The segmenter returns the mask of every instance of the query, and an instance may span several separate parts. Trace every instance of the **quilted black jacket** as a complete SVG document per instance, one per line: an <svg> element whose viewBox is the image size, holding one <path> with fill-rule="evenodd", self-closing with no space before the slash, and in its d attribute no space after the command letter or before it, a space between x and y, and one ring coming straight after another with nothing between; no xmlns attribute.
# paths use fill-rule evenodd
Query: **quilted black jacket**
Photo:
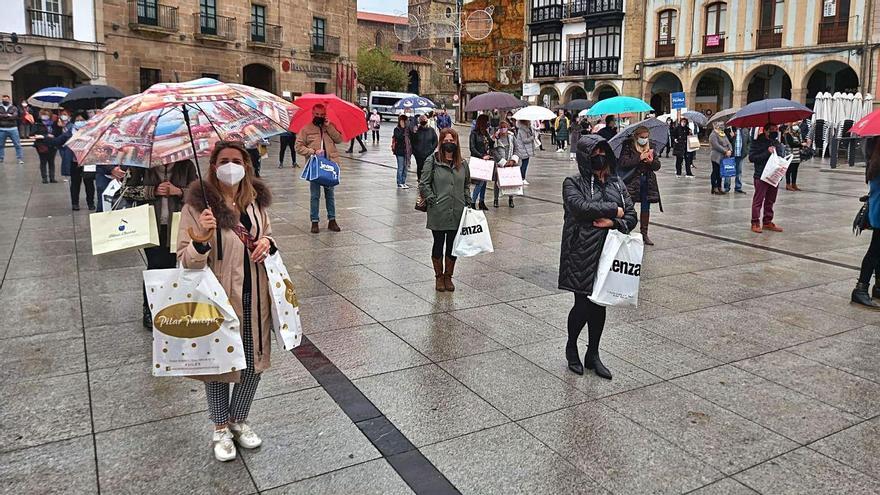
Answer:
<svg viewBox="0 0 880 495"><path fill-rule="evenodd" d="M601 146L605 148L606 156L613 157L613 153L605 140L596 135L584 135L578 142L576 155L580 175L565 178L563 185L564 221L561 244L558 288L582 294L591 294L599 260L608 229L592 227L593 220L604 218L614 219L615 228L626 234L637 225L638 219L626 186L615 174L615 166L605 184L595 178L589 166L589 158L594 148ZM624 218L616 218L618 206L624 208Z"/></svg>

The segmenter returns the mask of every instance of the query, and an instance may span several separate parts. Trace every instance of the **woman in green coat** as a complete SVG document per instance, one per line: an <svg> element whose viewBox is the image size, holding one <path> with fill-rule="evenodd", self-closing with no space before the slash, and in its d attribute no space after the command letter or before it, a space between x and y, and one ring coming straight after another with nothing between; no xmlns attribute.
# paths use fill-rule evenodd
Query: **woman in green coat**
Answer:
<svg viewBox="0 0 880 495"><path fill-rule="evenodd" d="M427 204L427 228L433 232L432 262L435 273L435 287L437 291L455 291L452 280L456 259L452 254L453 244L464 209L470 202L470 175L467 161L462 159L458 134L453 128L442 129L439 136L439 150L426 159L419 183L420 192Z"/></svg>

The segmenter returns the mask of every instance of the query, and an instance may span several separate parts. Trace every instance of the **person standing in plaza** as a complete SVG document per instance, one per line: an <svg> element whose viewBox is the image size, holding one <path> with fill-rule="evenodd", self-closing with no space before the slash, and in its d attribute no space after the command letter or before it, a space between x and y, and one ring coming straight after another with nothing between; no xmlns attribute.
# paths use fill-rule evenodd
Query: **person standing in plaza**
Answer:
<svg viewBox="0 0 880 495"><path fill-rule="evenodd" d="M692 135L687 118L682 118L676 128L672 131L673 147L673 154L676 158L676 178L682 178L682 162L684 162L687 177L692 179L694 176L692 172L692 165L694 156L694 152L688 151L688 136Z"/></svg>
<svg viewBox="0 0 880 495"><path fill-rule="evenodd" d="M452 127L441 130L439 138L440 143L439 150L427 158L419 183L420 192L427 204L427 229L432 230L433 240L431 257L435 275L435 290L439 292L456 290L452 280L457 257L452 256L452 248L463 212L471 200L469 188L470 176L467 160L462 159L458 134Z"/></svg>
<svg viewBox="0 0 880 495"><path fill-rule="evenodd" d="M494 137L495 141L495 145L492 151L493 160L496 164L496 168L494 180L493 193L494 200L492 205L497 209L499 205L499 199L501 188L497 179L497 167L512 167L518 165L520 159L515 152L515 137L509 130L509 125L506 120L502 120ZM513 196L508 196L508 204L510 208L514 208L514 201Z"/></svg>
<svg viewBox="0 0 880 495"><path fill-rule="evenodd" d="M605 126L596 133L607 141L610 141L617 133L617 121L614 115L607 115L605 119Z"/></svg>
<svg viewBox="0 0 880 495"><path fill-rule="evenodd" d="M761 180L764 169L772 154L783 155L783 149L779 139L778 125L768 123L760 134L751 143L748 157L754 166L754 175L753 175L755 190L752 203L751 214L751 230L755 233L760 233L764 230L776 232L783 232L782 228L773 223L774 213L774 206L778 192L778 187Z"/></svg>
<svg viewBox="0 0 880 495"><path fill-rule="evenodd" d="M87 208L91 211L96 210L95 197L95 172L85 172L83 167L78 163L74 154L65 144L72 136L74 130L81 128L86 124L87 117L85 113L79 113L74 116L74 121L67 124L60 135L53 138L51 145L58 149L61 157L61 175L70 177L69 187L72 211L80 210L79 202L81 187L85 186Z"/></svg>
<svg viewBox="0 0 880 495"><path fill-rule="evenodd" d="M625 141L622 147L617 171L619 176L627 186L628 192L633 201L640 203L640 213L639 217L641 234L645 245L655 245L648 236L650 216L650 204L661 202L658 181L656 173L661 167L658 153L651 146L649 129L644 126L638 126L633 132L630 138Z"/></svg>
<svg viewBox="0 0 880 495"><path fill-rule="evenodd" d="M666 144L660 151L661 156L665 152L665 157L668 158L670 152L673 148L673 131L675 128L675 124L672 118L667 118L666 121L669 131Z"/></svg>
<svg viewBox="0 0 880 495"><path fill-rule="evenodd" d="M852 303L860 305L876 310L880 310L880 305L871 298L880 298L880 289L877 285L880 281L880 138L875 137L869 139L865 147L867 158L867 163L865 179L869 187L868 200L868 222L871 228L871 241L861 263L859 278L851 295ZM868 291L872 275L875 275L875 285L870 295Z"/></svg>
<svg viewBox="0 0 880 495"><path fill-rule="evenodd" d="M522 120L517 122L514 138L514 154L520 158L520 168L523 181L523 185L528 185L526 178L526 174L530 160L535 154L535 143L536 139L534 130L531 122Z"/></svg>
<svg viewBox="0 0 880 495"><path fill-rule="evenodd" d="M294 148L294 144L297 136L291 131L286 131L279 136L280 147L279 154L279 163L278 168L283 168L283 164L285 155L285 152L289 150L292 160L292 167L297 167L297 154Z"/></svg>
<svg viewBox="0 0 880 495"><path fill-rule="evenodd" d="M544 121L533 121L531 124L534 135L535 141L535 145L537 145L540 151L544 151L542 140L542 131L544 127ZM525 171L523 177L525 180Z"/></svg>
<svg viewBox="0 0 880 495"><path fill-rule="evenodd" d="M401 189L408 189L409 187L406 183L407 174L410 161L411 151L410 134L407 128L407 117L404 115L398 115L398 125L394 128L391 145L392 153L395 155L397 167L397 187Z"/></svg>
<svg viewBox="0 0 880 495"><path fill-rule="evenodd" d="M31 127L35 122L35 118L32 109L26 100L22 100L19 106L20 115L19 134L20 137L26 137L31 135Z"/></svg>
<svg viewBox="0 0 880 495"><path fill-rule="evenodd" d="M298 134L295 146L296 152L304 157L307 163L315 155L324 157L338 164L339 156L336 145L342 142L342 136L333 123L328 121L326 115L326 106L317 103L312 109L312 122L308 123ZM334 187L322 186L313 180L310 184L310 209L311 233L319 234L319 226L320 216L319 212L321 193L323 189L328 220L328 229L334 232L342 231L336 221Z"/></svg>
<svg viewBox="0 0 880 495"><path fill-rule="evenodd" d="M469 148L470 156L490 160L494 143L489 131L489 126L490 120L488 115L482 114L477 117L474 130L470 133L469 144ZM485 204L485 196L487 181L476 181L472 196L471 205L472 208L483 210L488 210Z"/></svg>
<svg viewBox="0 0 880 495"><path fill-rule="evenodd" d="M783 132L783 143L788 149L792 156L792 160L786 172L786 190L791 191L798 191L802 190L797 185L797 179L799 166L801 162L801 150L805 144L802 140L798 124L785 125Z"/></svg>
<svg viewBox="0 0 880 495"><path fill-rule="evenodd" d="M712 167L711 180L711 194L716 194L721 195L726 194L722 189L721 166L721 160L731 157L733 153L731 144L727 136L724 132L722 122L717 121L713 123L713 129L710 134L709 138L710 150L710 159Z"/></svg>
<svg viewBox="0 0 880 495"><path fill-rule="evenodd" d="M19 164L23 164L23 151L20 140L19 127L20 113L19 108L13 105L9 95L3 95L0 106L0 163L4 162L5 158L5 150L7 138L12 141Z"/></svg>
<svg viewBox="0 0 880 495"><path fill-rule="evenodd" d="M417 167L417 177L421 177L421 173L426 159L436 151L438 146L438 137L436 131L429 126L429 118L425 115L421 115L418 120L418 127L412 130L410 137L412 154L415 158Z"/></svg>
<svg viewBox="0 0 880 495"><path fill-rule="evenodd" d="M569 369L576 374L583 375L585 367L603 378L611 379L612 375L599 358L599 346L605 323L606 308L590 301L601 253L609 229L616 229L627 234L635 227L638 221L634 206L626 187L616 175L613 152L607 142L597 135L585 135L579 142L577 150L577 164L580 174L566 178L563 183L564 221L561 243L558 288L574 293L574 304L568 316L568 337L565 354ZM585 325L589 329L588 347L582 364L580 360L577 340Z"/></svg>
<svg viewBox="0 0 880 495"><path fill-rule="evenodd" d="M146 169L137 167L130 168L122 196L138 205L153 204L158 230L159 246L145 248L144 252L147 262L147 270L175 268L177 263L176 246L170 246L171 229L173 214L182 210L184 196L189 185L198 178L194 163L189 159ZM151 312L148 303L145 285L143 295L143 326L148 329L153 329Z"/></svg>
<svg viewBox="0 0 880 495"><path fill-rule="evenodd" d="M48 110L40 110L40 121L32 127L32 136L34 139L34 146L38 153L40 165L40 171L43 183L58 183L55 179L55 158L58 150L52 145L53 139L63 133L63 129L53 122L52 115Z"/></svg>
<svg viewBox="0 0 880 495"><path fill-rule="evenodd" d="M553 121L552 126L555 133L555 140L557 148L555 152L564 152L569 138L570 121L562 109L559 109L557 118Z"/></svg>
<svg viewBox="0 0 880 495"><path fill-rule="evenodd" d="M368 125L371 131L372 145L379 145L381 122L381 117L377 110L373 109L371 114L369 118Z"/></svg>
<svg viewBox="0 0 880 495"><path fill-rule="evenodd" d="M734 189L736 194L745 194L742 188L742 162L748 153L751 142L751 136L747 129L728 128L727 132L728 138L732 145L733 157L735 161L736 176L734 182ZM723 180L723 188L725 192L730 192L730 188L731 178L726 176Z"/></svg>
<svg viewBox="0 0 880 495"><path fill-rule="evenodd" d="M452 120L450 116L445 108L442 109L441 108L437 117L437 126L438 130L448 129L452 127Z"/></svg>
<svg viewBox="0 0 880 495"><path fill-rule="evenodd" d="M572 123L569 132L569 157L570 161L575 161L577 143L580 138L582 134L582 127L584 120L576 118ZM589 134L589 132L585 132L584 134Z"/></svg>
<svg viewBox="0 0 880 495"><path fill-rule="evenodd" d="M359 153L365 153L367 150L364 140L366 137L366 133L362 134L364 135L358 134L350 141L350 145L347 151L350 155L353 152L355 141L359 144L361 148ZM364 118L366 121L369 129L369 115L367 109L363 107L362 111L364 112Z"/></svg>
<svg viewBox="0 0 880 495"><path fill-rule="evenodd" d="M238 143L218 143L212 151L209 170L204 182L204 191L197 181L188 186L178 236L177 256L183 268L192 269L210 268L225 291L240 323L239 327L247 365L245 369L219 375L201 375L192 377L205 382L209 418L214 423L212 450L217 461L231 461L237 456L236 445L247 450L259 447L263 442L246 421L263 372L270 367L272 323L269 283L264 261L275 250L268 208L271 203L271 194L267 186L255 177L248 152ZM198 239L209 238L202 243L190 237L190 229ZM230 382L234 384L230 397Z"/></svg>

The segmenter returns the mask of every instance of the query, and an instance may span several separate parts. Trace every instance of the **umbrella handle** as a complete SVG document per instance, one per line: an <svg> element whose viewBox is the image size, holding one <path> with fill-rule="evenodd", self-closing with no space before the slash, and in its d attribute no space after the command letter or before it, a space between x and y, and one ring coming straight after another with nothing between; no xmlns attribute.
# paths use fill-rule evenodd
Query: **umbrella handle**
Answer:
<svg viewBox="0 0 880 495"><path fill-rule="evenodd" d="M193 241L204 244L211 239L214 235L214 229L209 230L206 234L202 235L197 235L190 226L187 230L188 234Z"/></svg>

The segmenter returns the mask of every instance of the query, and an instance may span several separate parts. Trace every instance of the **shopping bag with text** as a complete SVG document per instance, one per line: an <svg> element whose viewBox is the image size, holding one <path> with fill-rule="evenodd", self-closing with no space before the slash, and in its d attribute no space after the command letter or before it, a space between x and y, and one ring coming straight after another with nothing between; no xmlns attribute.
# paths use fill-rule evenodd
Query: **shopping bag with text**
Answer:
<svg viewBox="0 0 880 495"><path fill-rule="evenodd" d="M271 311L276 337L280 345L288 352L300 345L303 331L300 316L300 310L295 289L290 276L278 252L266 257L264 264L267 272L272 300Z"/></svg>
<svg viewBox="0 0 880 495"><path fill-rule="evenodd" d="M453 243L452 255L458 257L468 257L483 253L489 253L494 251L486 217L482 211L466 208L463 212L457 234Z"/></svg>
<svg viewBox="0 0 880 495"><path fill-rule="evenodd" d="M159 238L153 205L143 205L136 207L90 214L90 231L93 255L158 246Z"/></svg>
<svg viewBox="0 0 880 495"><path fill-rule="evenodd" d="M637 306L642 262L644 246L641 234L625 234L617 230L609 230L601 254L593 287L593 291L589 298L592 302L604 306Z"/></svg>
<svg viewBox="0 0 880 495"><path fill-rule="evenodd" d="M772 153L765 166L761 176L761 180L775 187L777 187L782 178L785 177L787 171L793 159L792 155L781 157L775 153Z"/></svg>
<svg viewBox="0 0 880 495"><path fill-rule="evenodd" d="M493 175L495 168L495 163L490 160L486 160L472 156L468 161L468 165L470 173L470 178L474 180L490 181L493 179Z"/></svg>

